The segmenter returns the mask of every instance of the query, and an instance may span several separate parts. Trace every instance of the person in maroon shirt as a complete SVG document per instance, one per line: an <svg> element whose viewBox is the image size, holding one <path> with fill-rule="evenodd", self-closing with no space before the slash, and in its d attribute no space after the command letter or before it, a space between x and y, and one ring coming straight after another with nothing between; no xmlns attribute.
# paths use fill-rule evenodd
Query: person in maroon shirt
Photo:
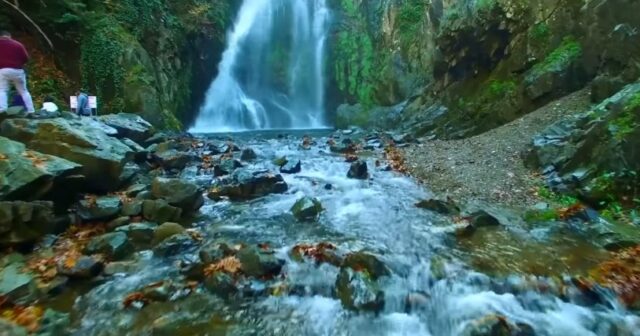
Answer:
<svg viewBox="0 0 640 336"><path fill-rule="evenodd" d="M32 98L27 88L26 75L24 67L30 58L24 46L19 42L12 39L11 34L5 31L0 31L0 111L6 111L8 107L8 92L12 84L18 93L22 98L28 113L36 112L35 110Z"/></svg>

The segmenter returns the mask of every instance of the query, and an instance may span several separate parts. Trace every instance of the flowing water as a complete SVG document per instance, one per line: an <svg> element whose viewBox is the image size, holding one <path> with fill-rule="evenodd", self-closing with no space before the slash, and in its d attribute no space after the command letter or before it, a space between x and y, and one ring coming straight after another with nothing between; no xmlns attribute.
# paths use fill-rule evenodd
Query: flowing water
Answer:
<svg viewBox="0 0 640 336"><path fill-rule="evenodd" d="M324 52L330 16L326 0L244 0L228 38L228 44L219 67L219 73L211 85L192 132L211 132L287 128L318 128L326 126L324 112Z"/></svg>
<svg viewBox="0 0 640 336"><path fill-rule="evenodd" d="M275 169L270 159L281 156L302 161L302 173L284 176L290 190L284 194L271 195L248 202L207 201L194 225L202 231L205 242L217 240L254 243L268 242L286 262L284 269L288 283L306 289L302 293L277 296L263 296L225 301L202 289L186 297L165 303L154 303L140 310L122 308L123 297L143 286L159 280L180 278L175 261L193 258L192 252L176 254L170 258L156 258L149 251L137 253L135 271L109 279L76 299L73 304L74 317L78 325L77 335L130 335L149 334L154 327L173 321L178 326L172 335L426 335L440 336L458 335L470 321L492 313L502 314L513 322L526 323L533 327L538 335L632 335L640 329L638 317L621 308L615 301L591 305L561 299L552 293L523 287L519 290L504 290L503 278L493 278L473 270L455 252L457 244L451 242L453 226L450 220L413 206L418 201L430 194L410 178L391 172L373 169L380 153L372 153L368 160L372 179L364 181L345 178L348 165L341 156L330 154L326 145L326 133L313 134L318 144L307 150L300 149L301 137L276 137L275 133L235 134L235 140L241 147L252 147L260 157L249 167ZM381 281L387 303L381 313L356 313L346 310L331 292L339 269L328 264L299 263L289 259L287 251L297 243L331 241L344 250L355 251L363 249L377 254L392 270L392 276ZM298 198L304 195L318 197L325 210L316 222L298 222L289 215L289 209ZM411 312L405 309L405 299L408 293L421 293L427 300ZM192 174L188 168L182 176L207 186L214 177ZM435 256L443 256L441 275L436 276L432 263ZM614 332L615 327L631 331L627 334ZM510 281L515 284L525 278L513 276ZM329 191L325 187L326 183L334 186Z"/></svg>

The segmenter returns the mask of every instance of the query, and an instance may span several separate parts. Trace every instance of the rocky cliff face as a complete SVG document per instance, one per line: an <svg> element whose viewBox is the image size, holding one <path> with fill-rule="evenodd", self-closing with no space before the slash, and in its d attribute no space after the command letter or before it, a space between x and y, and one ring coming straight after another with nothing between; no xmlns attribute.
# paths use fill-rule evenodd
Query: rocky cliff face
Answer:
<svg viewBox="0 0 640 336"><path fill-rule="evenodd" d="M337 116L339 127L354 124L369 126L380 120L377 114L369 114L378 107L400 104L401 113L391 115L384 123L401 121L405 128L418 136L431 135L442 138L458 138L480 133L508 122L560 96L592 83L594 102L606 98L640 75L637 64L639 60L638 46L640 19L630 14L640 9L640 3L622 0L591 1L545 0L526 1L488 0L425 1L421 0L387 1L335 1L338 21L333 50L333 74L338 88L331 100L336 106L340 103L360 104L358 108L340 108Z"/></svg>
<svg viewBox="0 0 640 336"><path fill-rule="evenodd" d="M53 0L44 7L38 2L20 2L20 9L31 16L53 42L52 49L31 24L15 10L5 6L0 9L0 24L15 32L17 38L26 42L32 54L41 55L30 64L31 86L39 102L45 95L52 95L64 106L68 97L82 85L91 93L99 96L100 111L105 113L125 111L138 113L158 127L176 129L191 122L197 112L204 93L216 72L216 65L224 47L224 36L238 1L214 1L192 0L176 2L157 0L152 1L128 0L106 2L90 0Z"/></svg>

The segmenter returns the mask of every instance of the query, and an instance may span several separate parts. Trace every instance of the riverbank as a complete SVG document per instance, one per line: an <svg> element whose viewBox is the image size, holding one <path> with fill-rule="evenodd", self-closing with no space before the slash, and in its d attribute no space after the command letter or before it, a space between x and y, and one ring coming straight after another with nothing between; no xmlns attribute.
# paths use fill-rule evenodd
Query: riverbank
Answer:
<svg viewBox="0 0 640 336"><path fill-rule="evenodd" d="M531 144L533 137L554 123L570 115L587 110L590 105L589 90L583 89L551 103L514 121L474 137L460 140L424 140L405 149L404 152L409 173L423 183L428 189L441 196L448 196L462 202L477 200L513 207L526 208L544 200L537 195L538 189L543 183L542 179L533 171L524 166L523 154Z"/></svg>

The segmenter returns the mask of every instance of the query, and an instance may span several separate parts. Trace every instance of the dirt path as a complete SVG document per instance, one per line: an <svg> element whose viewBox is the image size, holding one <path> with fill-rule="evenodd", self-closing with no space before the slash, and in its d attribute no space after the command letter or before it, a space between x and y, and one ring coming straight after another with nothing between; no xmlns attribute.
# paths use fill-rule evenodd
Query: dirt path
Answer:
<svg viewBox="0 0 640 336"><path fill-rule="evenodd" d="M545 106L510 123L485 133L464 140L430 141L409 147L405 151L405 157L411 174L421 181L431 190L439 196L448 195L459 201L474 199L510 206L530 206L540 201L535 195L535 191L541 182L531 171L524 166L521 154L531 142L533 136L564 116L586 110L589 106L589 91L585 89L564 97Z"/></svg>

